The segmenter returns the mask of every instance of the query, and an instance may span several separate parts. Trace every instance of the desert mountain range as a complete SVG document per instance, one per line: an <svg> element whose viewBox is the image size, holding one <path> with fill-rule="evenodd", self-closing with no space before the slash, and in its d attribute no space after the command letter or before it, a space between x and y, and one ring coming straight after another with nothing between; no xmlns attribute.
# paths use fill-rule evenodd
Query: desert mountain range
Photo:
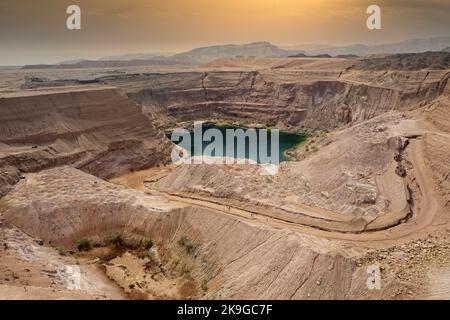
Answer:
<svg viewBox="0 0 450 320"><path fill-rule="evenodd" d="M60 68L83 68L106 67L122 67L143 66L152 65L156 66L183 65L190 65L208 63L217 59L243 57L252 57L267 58L271 57L306 56L323 56L328 55L336 57L344 57L348 55L366 56L376 54L416 53L430 51L442 51L447 50L450 46L450 37L440 37L442 38L414 39L394 43L375 45L354 44L346 46L335 46L315 44L310 44L294 46L278 46L268 42L256 42L245 44L233 44L219 45L197 48L185 52L179 53L173 55L161 53L134 53L115 56L103 57L97 60L90 60L80 59L62 62L54 65L28 65L23 68L27 69Z"/></svg>

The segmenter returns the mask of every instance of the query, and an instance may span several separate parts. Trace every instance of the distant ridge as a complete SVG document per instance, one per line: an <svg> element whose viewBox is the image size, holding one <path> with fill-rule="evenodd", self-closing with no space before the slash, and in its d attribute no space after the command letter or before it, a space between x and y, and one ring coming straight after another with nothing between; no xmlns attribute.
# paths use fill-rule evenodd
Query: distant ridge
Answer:
<svg viewBox="0 0 450 320"><path fill-rule="evenodd" d="M328 54L334 56L351 54L361 56L373 54L386 54L409 53L417 53L429 51L440 51L446 48L450 47L450 37L438 37L440 38L418 39L412 39L404 41L378 45L353 44L346 46L331 46L315 44L310 44L294 46L284 47L285 49L294 50L300 50L306 52L307 55L315 55Z"/></svg>
<svg viewBox="0 0 450 320"><path fill-rule="evenodd" d="M303 53L298 53L300 54L291 55L288 57L297 58L305 57L310 58L331 58L333 57L328 54L312 55L307 55Z"/></svg>
<svg viewBox="0 0 450 320"><path fill-rule="evenodd" d="M445 70L450 68L450 52L424 52L422 53L414 53L390 55L385 57L365 59L355 66L353 68L360 70L371 70L375 71L380 70L406 70L410 71L425 70Z"/></svg>
<svg viewBox="0 0 450 320"><path fill-rule="evenodd" d="M150 66L164 66L187 65L191 65L194 63L187 60L179 60L172 58L163 58L156 58L144 60L83 60L79 62L66 64L58 64L50 65L46 64L30 65L26 65L21 69L64 69L87 68L112 68L127 67Z"/></svg>
<svg viewBox="0 0 450 320"><path fill-rule="evenodd" d="M156 53L132 53L120 55L109 56L103 57L97 60L106 61L121 61L140 60L149 60L159 58L159 59L163 59L171 55L173 55L173 53L167 53L160 52Z"/></svg>
<svg viewBox="0 0 450 320"><path fill-rule="evenodd" d="M284 50L268 42L252 42L254 43L242 44L233 44L204 47L198 48L172 56L174 58L182 60L190 60L202 63L206 63L218 59L223 58L246 57L286 57L290 55L300 53L297 51Z"/></svg>
<svg viewBox="0 0 450 320"><path fill-rule="evenodd" d="M449 52L450 48L450 37L439 37L441 38L419 39L413 39L400 42L369 46L371 45L355 44L347 46L334 46L315 44L292 46L282 48L271 43L263 41L244 44L231 44L210 46L197 48L170 56L162 56L157 53L145 53L127 54L116 56L104 57L97 60L85 60L81 59L63 62L56 64L45 64L27 65L22 68L27 69L70 68L108 68L142 66L164 66L191 65L208 63L218 59L231 58L245 58L258 57L262 58L279 57L303 57L326 58L330 57L345 58L355 58L359 56L366 56L383 54L386 55L404 53L439 52Z"/></svg>

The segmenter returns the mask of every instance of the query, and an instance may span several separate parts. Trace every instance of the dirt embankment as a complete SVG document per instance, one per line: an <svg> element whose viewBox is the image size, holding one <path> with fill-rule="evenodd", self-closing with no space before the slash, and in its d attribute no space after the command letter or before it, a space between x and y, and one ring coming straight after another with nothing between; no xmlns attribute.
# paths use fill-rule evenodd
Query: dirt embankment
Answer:
<svg viewBox="0 0 450 320"><path fill-rule="evenodd" d="M170 159L168 150L169 143L163 133L155 128L149 119L143 115L140 108L113 88L95 90L39 94L0 99L0 181L3 189L18 181L17 170L24 172L34 172L44 169L68 164L104 178L120 174L131 169L142 169L166 162Z"/></svg>
<svg viewBox="0 0 450 320"><path fill-rule="evenodd" d="M0 300L44 299L123 299L127 298L119 288L107 278L99 267L90 263L85 258L66 255L62 255L62 248L59 253L53 248L46 247L40 238L33 238L3 219L0 219Z"/></svg>
<svg viewBox="0 0 450 320"><path fill-rule="evenodd" d="M27 175L9 194L1 199L2 217L29 233L56 247L62 245L70 249L81 239L89 239L91 243L100 242L114 232L120 233L127 241L149 239L159 248L172 252L175 258L167 260L158 267L166 266L167 271L178 270L173 264L178 261L179 266L188 265L190 274L201 294L206 298L255 298L278 299L320 298L327 299L356 297L364 286L366 280L352 278L356 263L342 255L327 241L287 231L251 224L210 210L172 204L165 199L113 185L71 168L59 168ZM130 286L129 278L120 275L121 270L130 270L146 263L126 255L123 261L119 259L111 262L111 277L120 284ZM161 277L160 281L153 282L148 279L142 284L144 275L135 274L141 286L148 286L152 290L173 284L170 279L174 280L177 288L177 273L172 277Z"/></svg>

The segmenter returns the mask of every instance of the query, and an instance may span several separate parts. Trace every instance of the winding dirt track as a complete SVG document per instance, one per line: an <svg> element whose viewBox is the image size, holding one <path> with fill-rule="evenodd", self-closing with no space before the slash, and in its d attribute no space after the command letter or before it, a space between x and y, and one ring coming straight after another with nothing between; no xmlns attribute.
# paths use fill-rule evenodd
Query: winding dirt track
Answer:
<svg viewBox="0 0 450 320"><path fill-rule="evenodd" d="M221 204L218 200L192 195L165 192L150 187L144 183L151 175L155 181L168 173L171 169L163 169L158 171L153 169L141 172L137 172L114 179L113 182L144 191L151 194L158 195L174 203L208 209L215 212L233 216L250 223L255 223L279 229L287 229L297 232L309 234L324 238L359 242L368 246L377 246L385 244L392 244L415 237L432 225L439 211L439 204L430 171L426 166L424 160L422 141L418 139L412 139L407 151L407 158L413 166L414 177L420 189L420 203L415 205L413 217L406 222L385 230L377 231L369 231L357 233L350 233L322 230L318 228L304 225L273 216L270 212L256 207L254 212L243 208L238 205Z"/></svg>

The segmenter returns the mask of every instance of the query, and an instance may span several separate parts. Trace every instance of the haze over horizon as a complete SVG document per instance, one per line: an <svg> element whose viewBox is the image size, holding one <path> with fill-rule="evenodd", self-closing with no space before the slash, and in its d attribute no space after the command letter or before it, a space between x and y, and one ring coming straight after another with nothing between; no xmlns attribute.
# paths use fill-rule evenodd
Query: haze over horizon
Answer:
<svg viewBox="0 0 450 320"><path fill-rule="evenodd" d="M70 1L42 0L33 2L19 0L0 3L0 65L15 65L49 63L81 58L90 59L129 53L179 52L205 46L234 43L246 43L258 41L268 41L280 46L290 46L309 43L336 45L345 45L357 43L372 44L387 43L419 38L443 37L450 35L450 2L445 0L402 0L394 1L380 0L375 2L362 0L248 0L244 2L236 0L217 0L213 2L206 0L129 0L86 0ZM382 30L371 31L366 28L366 9L369 4L378 4L382 10ZM82 12L82 29L74 31L66 30L66 7L72 4L80 5Z"/></svg>

